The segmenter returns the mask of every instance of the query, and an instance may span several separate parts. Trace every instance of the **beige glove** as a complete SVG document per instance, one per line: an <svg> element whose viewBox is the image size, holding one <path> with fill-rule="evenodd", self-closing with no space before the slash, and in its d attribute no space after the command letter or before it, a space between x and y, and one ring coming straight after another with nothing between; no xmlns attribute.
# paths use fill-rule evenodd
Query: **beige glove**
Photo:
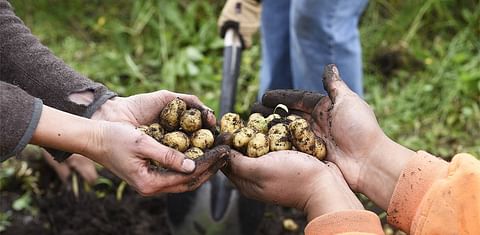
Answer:
<svg viewBox="0 0 480 235"><path fill-rule="evenodd" d="M243 48L246 48L250 47L252 42L252 37L258 30L260 24L261 4L256 0L227 0L225 5L218 20L218 25L222 39L229 28L233 28L239 32L241 39Z"/></svg>

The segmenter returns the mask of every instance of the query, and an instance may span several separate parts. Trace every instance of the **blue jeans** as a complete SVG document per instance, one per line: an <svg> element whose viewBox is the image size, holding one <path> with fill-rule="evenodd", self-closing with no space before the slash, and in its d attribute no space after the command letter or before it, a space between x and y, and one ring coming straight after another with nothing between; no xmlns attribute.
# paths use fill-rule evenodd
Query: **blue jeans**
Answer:
<svg viewBox="0 0 480 235"><path fill-rule="evenodd" d="M323 70L325 65L332 63L337 65L342 78L352 90L363 97L361 49L359 34L357 26L360 17L369 0L339 0L335 1L321 0L262 0L261 32L262 36L262 63L260 88L259 92L260 98L266 90L293 88L321 92L325 93L322 81Z"/></svg>

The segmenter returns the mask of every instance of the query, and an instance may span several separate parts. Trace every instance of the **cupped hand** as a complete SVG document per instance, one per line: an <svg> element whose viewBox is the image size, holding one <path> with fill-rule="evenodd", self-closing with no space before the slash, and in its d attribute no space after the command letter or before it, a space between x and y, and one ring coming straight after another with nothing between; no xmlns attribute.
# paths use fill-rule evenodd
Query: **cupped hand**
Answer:
<svg viewBox="0 0 480 235"><path fill-rule="evenodd" d="M326 65L323 77L324 86L327 90L328 96L312 92L293 90L277 90L269 91L263 96L262 103L255 106L254 111L265 113L271 112L272 108L279 104L284 104L294 113L303 117L309 121L316 135L320 137L325 141L327 148L327 160L335 163L340 169L350 187L355 191L364 193L383 208L387 207L400 173L413 152L389 139L380 128L372 108L356 94L348 88L346 84L340 78L338 68L334 65Z"/></svg>
<svg viewBox="0 0 480 235"><path fill-rule="evenodd" d="M350 186L354 189L358 189L358 181L360 177L362 169L365 164L369 164L369 157L378 145L383 143L386 137L379 126L372 110L367 103L347 87L345 83L340 79L337 68L333 65L329 65L325 67L324 78L324 86L327 89L329 96L325 96L320 93L296 90L275 90L269 91L263 96L262 105L258 105L254 107L254 111L258 111L267 112L278 104L285 104L292 112L300 115L309 121L316 135L322 137L327 146L327 160L331 161L338 165Z"/></svg>
<svg viewBox="0 0 480 235"><path fill-rule="evenodd" d="M103 122L97 133L92 139L85 148L85 155L102 165L124 180L142 195L151 195L163 192L180 192L193 190L204 182L225 164L225 157L229 151L228 146L220 146L206 152L204 156L195 161L185 158L185 155L173 149L159 143L151 137L137 130L132 125L112 122ZM154 169L150 163L150 159L156 161L163 167L168 169Z"/></svg>
<svg viewBox="0 0 480 235"><path fill-rule="evenodd" d="M307 213L309 220L327 213L338 211L357 209L363 209L362 205L349 188L338 168L332 163L324 163L313 157L303 153L295 151L284 151L272 152L261 157L257 158L251 158L244 156L240 153L232 150L230 156L227 166L222 170L244 195L251 198L267 202L290 207L294 207Z"/></svg>
<svg viewBox="0 0 480 235"><path fill-rule="evenodd" d="M104 120L108 121L128 123L135 126L148 125L154 122L158 122L159 115L163 108L171 101L178 97L185 101L188 107L192 108L196 108L200 110L202 114L202 121L207 127L211 127L215 126L216 122L215 116L213 110L205 106L196 96L192 95L176 93L165 90L141 94L128 97L116 97L109 100L104 104L93 114L92 119L97 120Z"/></svg>

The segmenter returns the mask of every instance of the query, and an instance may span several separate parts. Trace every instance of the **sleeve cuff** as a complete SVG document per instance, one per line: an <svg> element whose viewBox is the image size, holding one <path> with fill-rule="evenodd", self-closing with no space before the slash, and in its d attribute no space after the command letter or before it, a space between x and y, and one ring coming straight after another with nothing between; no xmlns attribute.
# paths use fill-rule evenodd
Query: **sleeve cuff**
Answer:
<svg viewBox="0 0 480 235"><path fill-rule="evenodd" d="M410 232L411 223L422 200L425 194L436 180L447 176L448 167L448 163L438 158L423 151L418 151L413 159L408 162L406 167L402 172L396 186L389 204L387 212L387 219L390 224L408 233Z"/></svg>
<svg viewBox="0 0 480 235"><path fill-rule="evenodd" d="M91 118L91 117L95 112L98 109L109 99L113 97L117 96L117 94L111 91L107 91L107 92L94 101L93 103L89 105L85 112L83 116L87 118ZM45 148L45 150L51 154L56 161L61 162L62 162L72 155L72 153L62 151L50 148Z"/></svg>
<svg viewBox="0 0 480 235"><path fill-rule="evenodd" d="M32 138L37 126L40 119L43 107L43 103L41 99L35 98L33 104L33 110L31 119L26 130L18 143L15 147L13 151L5 156L2 160L7 159L12 156L17 154L25 148L28 144Z"/></svg>
<svg viewBox="0 0 480 235"><path fill-rule="evenodd" d="M354 232L377 234L384 234L378 216L372 212L364 210L352 210L348 211L342 211L326 214L316 218L308 223L305 229L305 235L314 235L319 234L326 235L343 233Z"/></svg>

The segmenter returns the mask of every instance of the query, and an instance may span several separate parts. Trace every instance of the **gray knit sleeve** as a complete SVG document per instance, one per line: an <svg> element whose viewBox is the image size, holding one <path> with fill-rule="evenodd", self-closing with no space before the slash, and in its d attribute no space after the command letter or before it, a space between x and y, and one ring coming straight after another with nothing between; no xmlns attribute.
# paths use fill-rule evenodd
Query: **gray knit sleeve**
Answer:
<svg viewBox="0 0 480 235"><path fill-rule="evenodd" d="M30 95L20 88L10 84L6 83L0 81L0 152L0 161L3 161L12 156L18 153L29 143L38 124L41 114L43 105L41 100Z"/></svg>
<svg viewBox="0 0 480 235"><path fill-rule="evenodd" d="M30 31L14 13L10 4L4 0L0 0L0 80L15 85L26 91L32 96L40 98L44 104L69 113L90 118L99 107L110 98L116 95L101 84L96 83L76 72L60 59L54 56L48 48L42 45L36 37L32 35ZM94 94L94 101L88 105L77 104L69 100L69 95L74 93L90 91ZM70 155L60 152L56 152L52 154L58 160L62 160Z"/></svg>

